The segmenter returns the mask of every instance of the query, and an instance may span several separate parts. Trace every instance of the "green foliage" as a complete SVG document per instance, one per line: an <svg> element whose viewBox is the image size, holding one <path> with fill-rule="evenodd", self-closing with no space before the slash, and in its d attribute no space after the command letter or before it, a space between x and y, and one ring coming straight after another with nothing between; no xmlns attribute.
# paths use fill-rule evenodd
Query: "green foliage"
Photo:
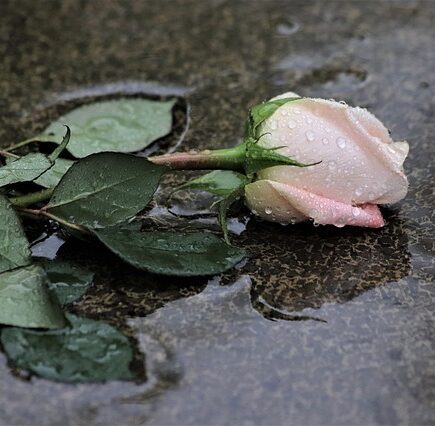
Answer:
<svg viewBox="0 0 435 426"><path fill-rule="evenodd" d="M48 157L40 153L30 153L7 164L4 166L0 167L0 187L21 182L28 182L37 178L50 168L52 167L53 163Z"/></svg>
<svg viewBox="0 0 435 426"><path fill-rule="evenodd" d="M240 173L228 170L216 170L200 177L192 180L178 187L177 190L185 190L190 189L203 190L222 197L227 196L235 190L246 185L249 181L246 176Z"/></svg>
<svg viewBox="0 0 435 426"><path fill-rule="evenodd" d="M65 326L65 321L62 313L56 301L50 295L47 286L46 276L44 271L40 266L30 265L0 274L0 323L10 325L33 328L59 328Z"/></svg>
<svg viewBox="0 0 435 426"><path fill-rule="evenodd" d="M0 273L19 267L28 265L31 262L29 246L28 242L22 228L20 221L11 205L7 199L0 195Z"/></svg>
<svg viewBox="0 0 435 426"><path fill-rule="evenodd" d="M92 283L94 276L94 274L72 263L57 261L42 261L39 262L46 272L48 281L48 287L52 293L54 293L57 299L62 306L73 302L79 299L86 291Z"/></svg>
<svg viewBox="0 0 435 426"><path fill-rule="evenodd" d="M97 102L79 107L60 117L46 128L39 139L49 139L54 141L60 138L64 131L64 123L71 128L72 136L67 148L74 157L81 158L96 153L105 151L120 152L134 152L142 150L156 140L166 135L171 131L172 121L172 109L175 103L174 99L163 101L133 98L126 98L122 99Z"/></svg>
<svg viewBox="0 0 435 426"><path fill-rule="evenodd" d="M99 382L109 380L127 380L135 377L128 367L133 359L133 353L128 338L123 335L116 329L108 324L67 314L66 316L70 325L64 329L53 331L36 331L18 328L11 328L3 329L1 333L1 342L7 355L18 368L25 369L47 379L69 382Z"/></svg>
<svg viewBox="0 0 435 426"><path fill-rule="evenodd" d="M74 163L73 161L67 159L59 158L54 162L52 167L45 172L33 181L37 184L43 187L48 188L52 188L56 187L62 178L69 169Z"/></svg>
<svg viewBox="0 0 435 426"><path fill-rule="evenodd" d="M195 276L219 274L231 268L243 259L246 255L244 250L230 246L214 235L206 232L185 233L175 232L133 232L127 229L108 228L94 231L97 237L111 250L133 266L158 274L181 276Z"/></svg>
<svg viewBox="0 0 435 426"><path fill-rule="evenodd" d="M91 228L100 228L114 225L130 219L148 204L158 186L161 175L167 170L164 166L154 164L143 158L121 153L101 153L94 154L79 161L72 166L64 176L55 190L48 206L48 212L71 223Z"/></svg>

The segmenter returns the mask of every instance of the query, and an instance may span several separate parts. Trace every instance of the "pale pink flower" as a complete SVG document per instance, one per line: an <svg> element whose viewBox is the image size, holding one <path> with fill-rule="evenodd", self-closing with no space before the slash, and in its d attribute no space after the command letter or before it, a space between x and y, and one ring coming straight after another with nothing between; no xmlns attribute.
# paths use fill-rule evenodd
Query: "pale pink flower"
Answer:
<svg viewBox="0 0 435 426"><path fill-rule="evenodd" d="M403 170L403 164L409 149L407 142L394 142L383 124L364 108L351 107L343 103L320 99L304 98L299 100L289 102L280 107L263 123L259 133L264 134L258 143L264 147L282 147L277 151L302 163L322 162L316 165L304 168L289 166L278 166L261 170L256 181L246 186L245 191L247 204L252 211L264 219L285 224L298 222L310 219L319 224L348 225L371 227L381 227L385 224L377 204L395 203L405 197L409 184ZM278 98L297 96L292 93L286 93Z"/></svg>

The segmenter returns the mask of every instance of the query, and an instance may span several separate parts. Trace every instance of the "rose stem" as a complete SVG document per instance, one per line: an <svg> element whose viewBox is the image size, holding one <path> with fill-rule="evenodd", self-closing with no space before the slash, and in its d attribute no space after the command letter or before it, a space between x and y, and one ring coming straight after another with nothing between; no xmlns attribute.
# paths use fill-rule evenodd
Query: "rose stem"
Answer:
<svg viewBox="0 0 435 426"><path fill-rule="evenodd" d="M148 157L148 160L156 164L164 165L174 170L229 170L244 171L245 151L246 149L244 145L240 145L233 148L214 150L207 150L194 153L182 153L166 154L152 157Z"/></svg>

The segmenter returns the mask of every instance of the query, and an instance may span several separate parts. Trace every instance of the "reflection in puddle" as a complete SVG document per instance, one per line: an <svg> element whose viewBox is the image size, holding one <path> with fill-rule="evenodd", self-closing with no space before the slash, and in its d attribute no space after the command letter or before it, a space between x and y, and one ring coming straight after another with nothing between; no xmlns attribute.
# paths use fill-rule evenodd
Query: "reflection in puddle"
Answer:
<svg viewBox="0 0 435 426"><path fill-rule="evenodd" d="M55 259L58 252L61 247L66 241L55 234L50 235L44 234L31 244L31 252L33 257L41 257L46 258L51 260Z"/></svg>
<svg viewBox="0 0 435 426"><path fill-rule="evenodd" d="M286 21L286 22L278 24L276 28L276 30L279 35L286 36L293 34L299 31L300 27L299 23L298 23L294 21Z"/></svg>

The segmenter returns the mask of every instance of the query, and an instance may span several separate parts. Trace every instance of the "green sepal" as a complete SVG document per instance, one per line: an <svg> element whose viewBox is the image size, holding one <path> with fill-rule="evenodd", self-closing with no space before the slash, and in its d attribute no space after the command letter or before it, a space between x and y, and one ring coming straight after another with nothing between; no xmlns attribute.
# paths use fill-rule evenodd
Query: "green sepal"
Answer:
<svg viewBox="0 0 435 426"><path fill-rule="evenodd" d="M248 120L245 131L245 139L250 138L258 139L259 137L258 132L260 125L274 113L278 108L287 103L303 99L300 97L292 97L286 98L272 100L258 104L252 107L249 111L249 115Z"/></svg>
<svg viewBox="0 0 435 426"><path fill-rule="evenodd" d="M245 171L247 176L251 177L260 170L276 166L285 165L301 167L306 167L315 165L320 163L322 161L308 164L301 163L289 157L280 154L276 151L281 147L269 148L262 147L258 143L258 139L256 140L250 138L245 142L246 146L246 150Z"/></svg>
<svg viewBox="0 0 435 426"><path fill-rule="evenodd" d="M217 203L218 209L218 220L222 230L224 237L225 242L229 245L231 245L228 232L227 219L227 212L232 205L244 195L244 186L238 188L232 192L223 199Z"/></svg>
<svg viewBox="0 0 435 426"><path fill-rule="evenodd" d="M216 170L192 180L176 188L174 192L181 190L187 190L191 189L202 190L218 196L224 197L229 195L235 190L247 184L250 180L244 175L235 171L225 170Z"/></svg>

